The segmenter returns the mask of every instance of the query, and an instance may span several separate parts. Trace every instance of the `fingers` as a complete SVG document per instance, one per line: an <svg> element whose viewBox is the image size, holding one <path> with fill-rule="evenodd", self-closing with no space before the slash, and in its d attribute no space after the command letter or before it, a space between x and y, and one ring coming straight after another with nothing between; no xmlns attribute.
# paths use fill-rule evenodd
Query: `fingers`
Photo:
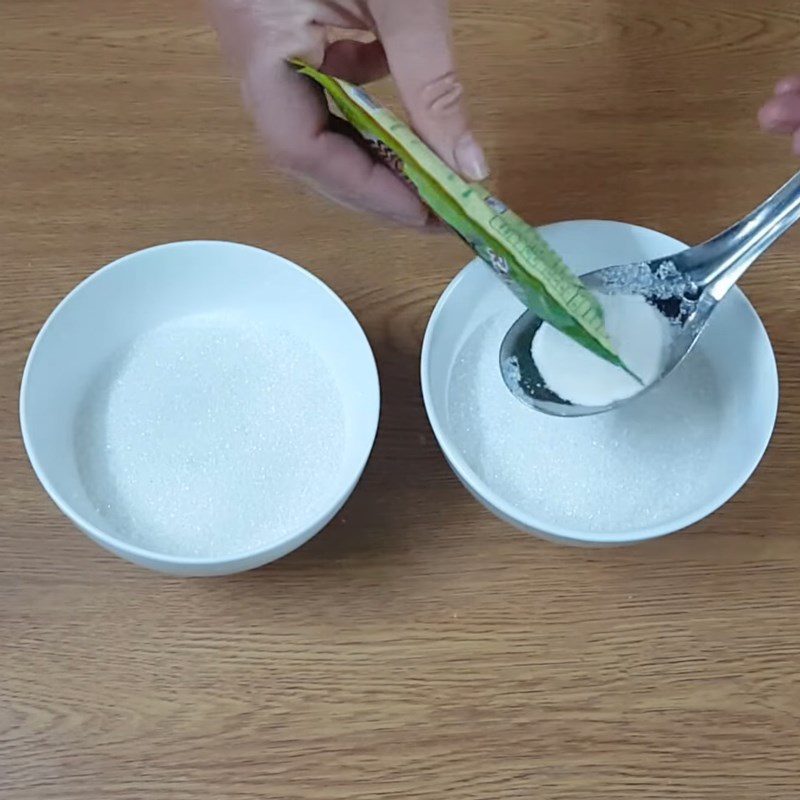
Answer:
<svg viewBox="0 0 800 800"><path fill-rule="evenodd" d="M351 139L328 128L329 116L322 94L305 79L280 60L262 59L251 65L244 78L245 92L258 129L267 143L272 157L282 168L304 179L323 194L349 207L378 214L404 225L424 226L428 219L428 211L416 195L386 167L374 161L368 152Z"/></svg>
<svg viewBox="0 0 800 800"><path fill-rule="evenodd" d="M321 92L287 65L285 59L292 56L303 57L316 66L326 63L332 72L357 83L367 82L386 73L387 66L382 47L374 43L341 42L328 48L324 26L315 24L307 3L270 3L242 0L209 0L208 5L223 48L241 78L243 97L271 156L279 166L303 179L323 194L349 207L382 215L401 224L419 226L427 224L429 212L416 195L386 167L375 162L366 150L346 135L330 130L328 109Z"/></svg>
<svg viewBox="0 0 800 800"><path fill-rule="evenodd" d="M780 81L777 85L775 91L775 96L764 105L759 112L759 122L765 131L776 134L793 135L793 146L796 153L800 154L800 76L791 76Z"/></svg>
<svg viewBox="0 0 800 800"><path fill-rule="evenodd" d="M322 72L358 85L363 85L388 76L389 68L383 46L379 41L364 43L345 39L334 42L327 47L321 68Z"/></svg>
<svg viewBox="0 0 800 800"><path fill-rule="evenodd" d="M447 3L442 0L404 0L400 2L374 0L369 5L392 72L413 125L419 135L453 168L470 180L484 180L489 172L483 153L470 131L462 98L462 88L456 75L450 40L450 28Z"/></svg>

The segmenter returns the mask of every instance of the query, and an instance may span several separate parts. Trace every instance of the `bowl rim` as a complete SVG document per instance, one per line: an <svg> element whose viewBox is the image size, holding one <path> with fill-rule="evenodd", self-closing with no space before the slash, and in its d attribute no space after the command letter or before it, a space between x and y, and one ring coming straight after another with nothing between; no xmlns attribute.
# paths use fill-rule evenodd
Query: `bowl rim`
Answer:
<svg viewBox="0 0 800 800"><path fill-rule="evenodd" d="M732 480L708 502L668 522L616 533L602 534L552 523L535 515L521 512L501 496L473 470L447 432L447 427L436 412L430 373L430 356L435 330L450 298L473 269L483 266L477 257L463 267L440 296L430 316L423 340L421 360L421 382L423 399L427 416L443 454L453 470L469 489L485 501L496 516L504 517L517 526L566 541L597 545L627 544L647 541L680 531L711 515L732 499L746 484L761 462L772 438L777 418L779 398L779 381L775 353L767 330L752 304L737 285L731 290L744 301L744 307L754 320L768 347L768 379L772 401L763 413L770 418L764 437ZM614 226L660 236L686 246L669 235L657 230L634 224L611 220L593 219L557 221L539 228L544 233L575 224Z"/></svg>
<svg viewBox="0 0 800 800"><path fill-rule="evenodd" d="M373 350L364 329L345 301L320 278L301 266L273 252L253 245L226 240L200 239L168 242L153 245L121 256L97 269L74 286L55 306L38 332L27 356L20 385L19 404L20 429L26 453L37 479L56 506L76 526L104 547L135 562L148 561L165 568L174 567L182 569L209 567L225 568L263 557L262 565L288 554L315 536L343 506L358 483L374 447L380 414L381 398L379 373ZM30 371L41 344L54 320L71 301L102 275L124 268L144 256L171 249L198 248L219 247L256 252L278 260L320 288L326 296L344 310L346 319L354 325L358 337L364 342L369 376L367 389L372 396L370 412L359 423L364 453L359 457L360 467L348 480L342 479L340 489L311 522L296 527L267 547L245 550L221 558L184 556L162 553L132 544L102 530L83 517L53 486L31 440L27 408Z"/></svg>

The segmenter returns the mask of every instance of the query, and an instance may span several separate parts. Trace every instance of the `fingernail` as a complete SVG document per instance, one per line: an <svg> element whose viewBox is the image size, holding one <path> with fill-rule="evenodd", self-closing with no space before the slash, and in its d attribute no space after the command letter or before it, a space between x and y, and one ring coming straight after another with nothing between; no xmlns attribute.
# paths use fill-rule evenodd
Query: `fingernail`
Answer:
<svg viewBox="0 0 800 800"><path fill-rule="evenodd" d="M792 76L783 79L776 84L775 91L776 96L790 93L800 92L800 76Z"/></svg>
<svg viewBox="0 0 800 800"><path fill-rule="evenodd" d="M472 135L468 133L462 136L455 146L454 155L457 167L464 176L475 181L481 181L488 177L489 171L484 154Z"/></svg>
<svg viewBox="0 0 800 800"><path fill-rule="evenodd" d="M792 133L796 127L786 120L781 104L779 100L773 100L764 105L760 110L758 114L759 123L765 131L773 133Z"/></svg>
<svg viewBox="0 0 800 800"><path fill-rule="evenodd" d="M760 108L757 115L759 124L760 124L761 128L768 131L770 129L772 122L772 110L769 104L766 104Z"/></svg>

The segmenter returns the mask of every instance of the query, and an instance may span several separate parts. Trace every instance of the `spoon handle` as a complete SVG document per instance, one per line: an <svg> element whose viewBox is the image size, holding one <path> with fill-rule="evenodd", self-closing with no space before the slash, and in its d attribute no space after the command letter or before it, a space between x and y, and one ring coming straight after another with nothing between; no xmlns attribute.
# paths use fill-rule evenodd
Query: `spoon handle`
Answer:
<svg viewBox="0 0 800 800"><path fill-rule="evenodd" d="M696 282L707 289L716 300L720 300L761 254L800 219L800 173L797 173L780 189L744 218L714 238L692 249L691 263L685 264L696 276Z"/></svg>

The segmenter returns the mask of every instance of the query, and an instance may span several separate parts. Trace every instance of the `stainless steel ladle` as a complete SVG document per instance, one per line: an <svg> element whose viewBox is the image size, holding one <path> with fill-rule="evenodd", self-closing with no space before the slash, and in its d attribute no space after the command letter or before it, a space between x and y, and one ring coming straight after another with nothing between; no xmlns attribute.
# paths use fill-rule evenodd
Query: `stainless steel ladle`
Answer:
<svg viewBox="0 0 800 800"><path fill-rule="evenodd" d="M704 243L667 257L644 262L603 268L580 277L592 292L607 294L640 294L670 322L671 337L661 373L644 391L649 390L677 367L692 349L715 308L751 265L781 236L800 219L800 172L773 195L743 219L720 234ZM573 404L556 395L544 382L531 354L532 339L544 320L527 310L512 326L504 337L500 350L500 366L505 383L515 396L528 405L552 415L563 416L587 416L611 410L633 398L598 407Z"/></svg>

